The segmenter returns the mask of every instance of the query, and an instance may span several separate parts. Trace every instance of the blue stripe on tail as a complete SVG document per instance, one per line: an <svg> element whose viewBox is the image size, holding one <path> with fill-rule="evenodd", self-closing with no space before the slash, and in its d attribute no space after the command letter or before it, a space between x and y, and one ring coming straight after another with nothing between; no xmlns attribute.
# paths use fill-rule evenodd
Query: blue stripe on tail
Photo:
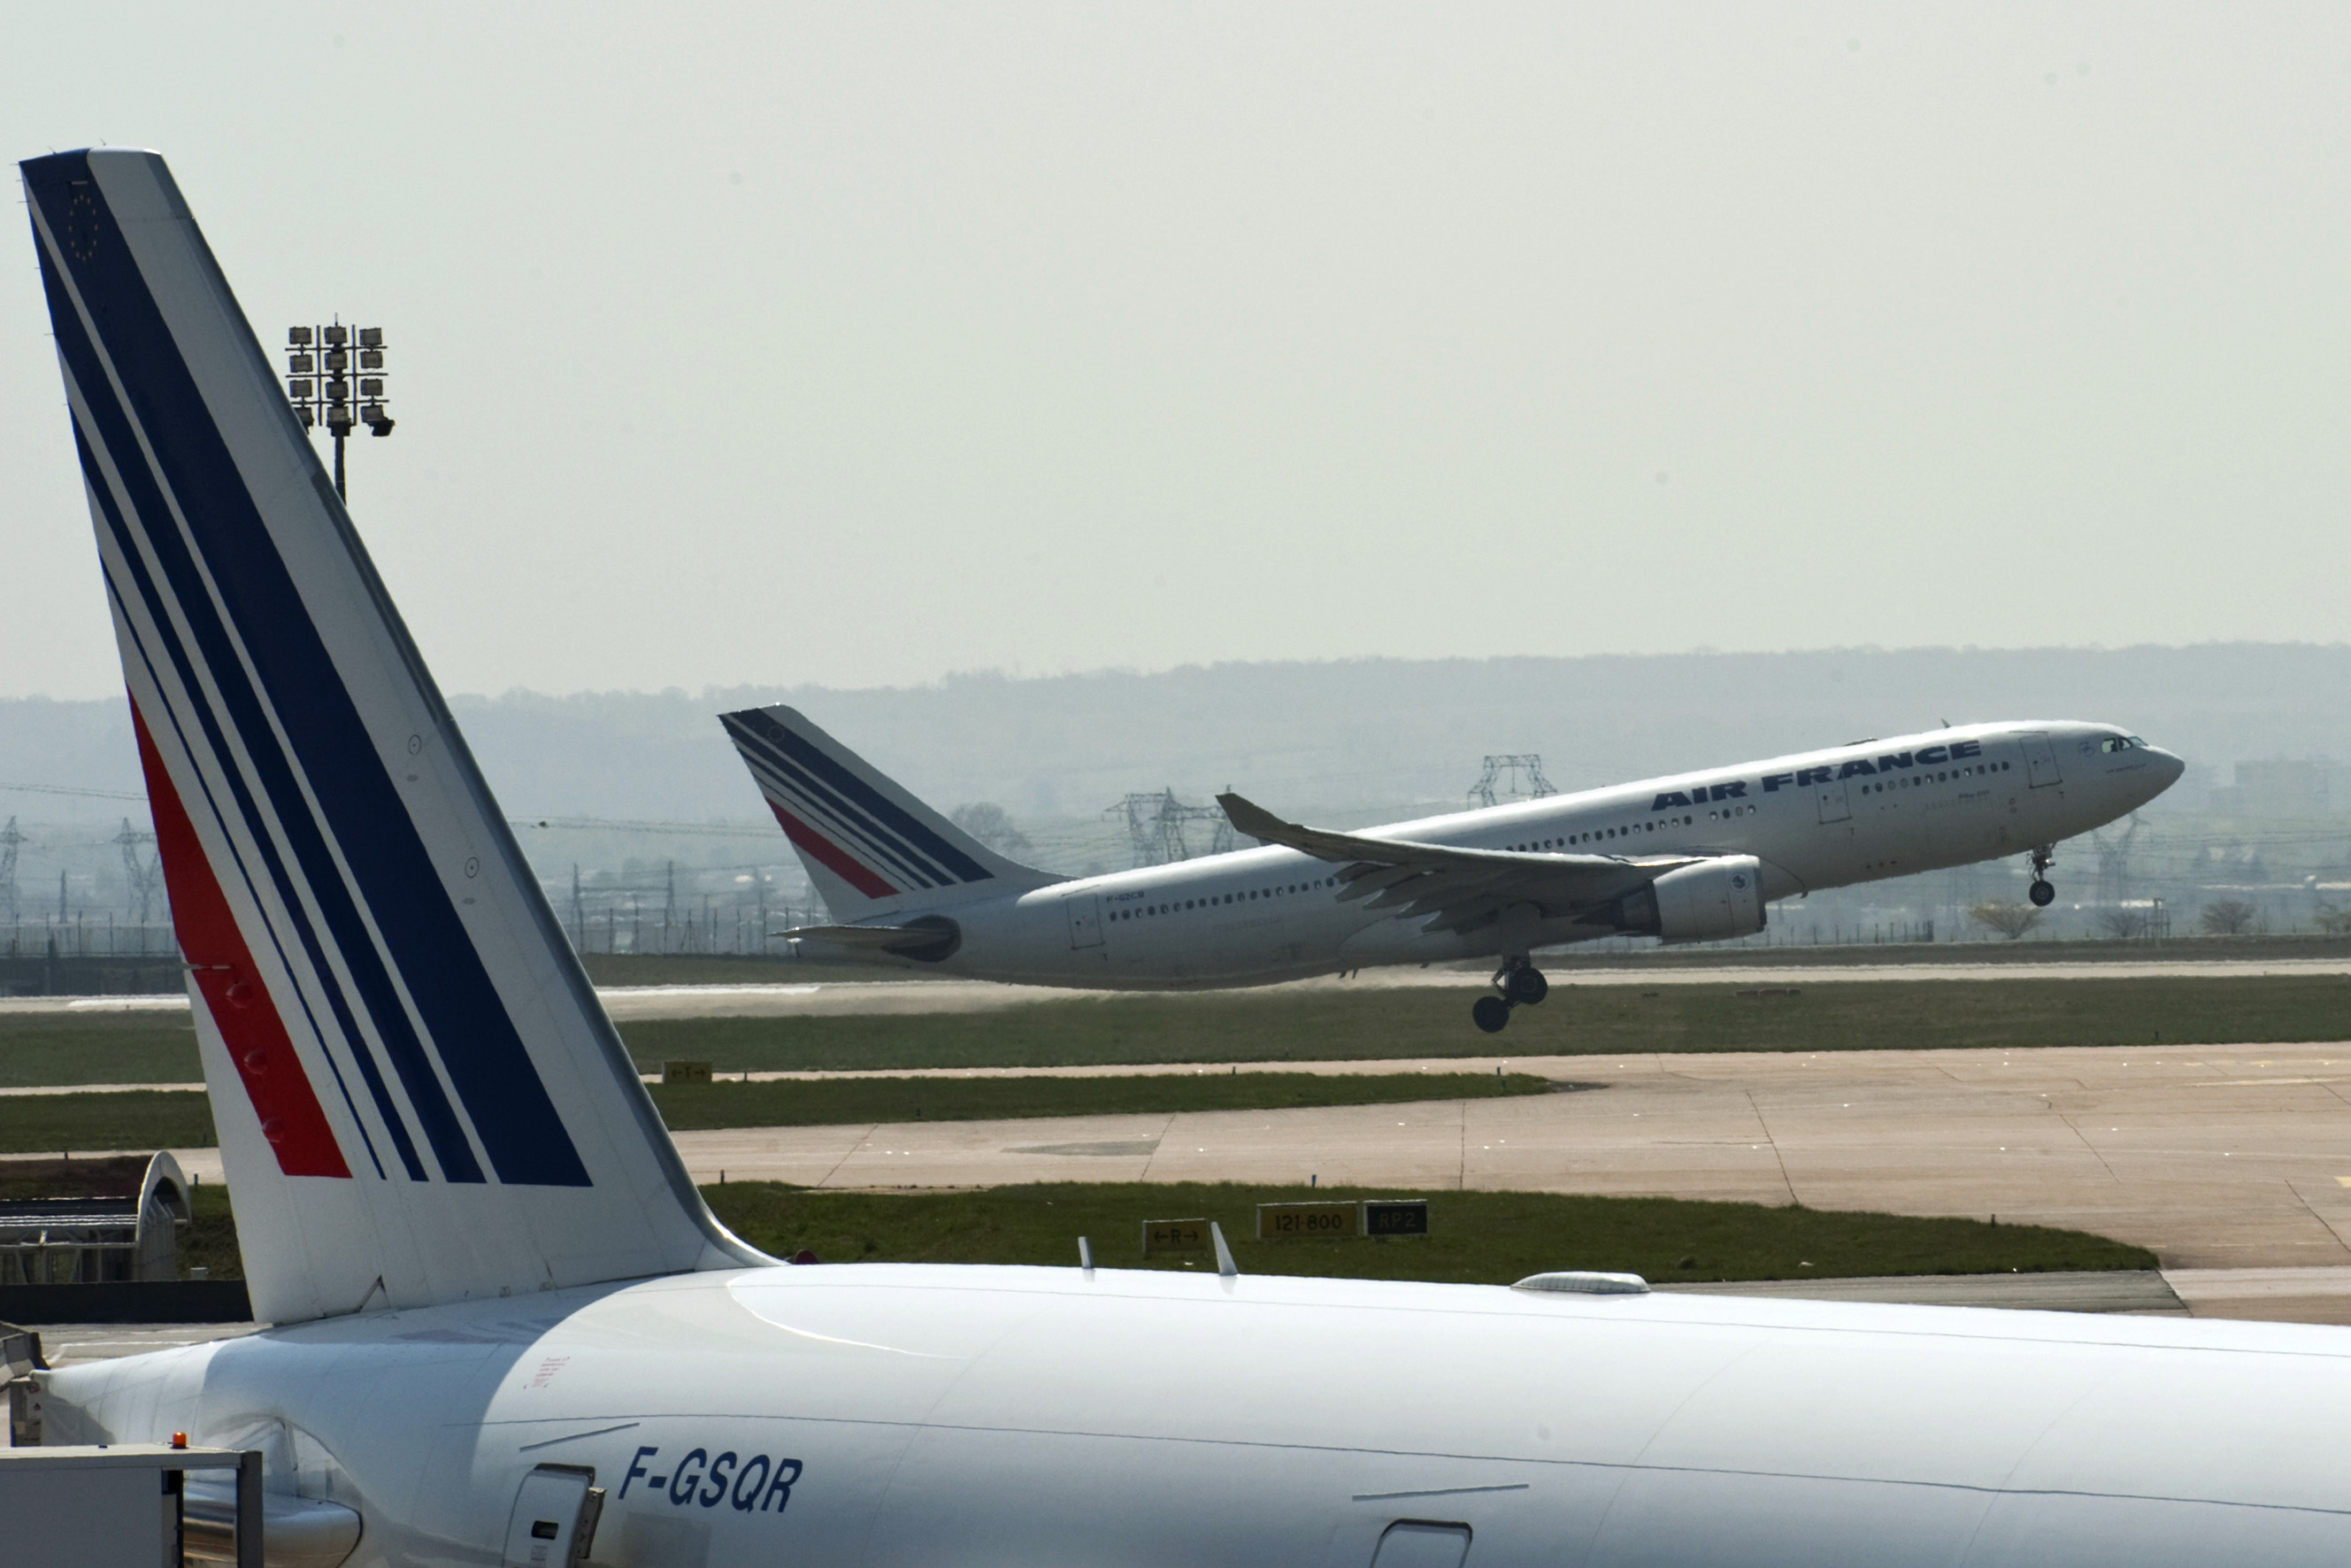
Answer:
<svg viewBox="0 0 2351 1568"><path fill-rule="evenodd" d="M81 154L66 154L24 164L28 189L65 253L68 267L130 400L127 412L116 404L94 347L70 329L76 312L43 256L62 353L102 426L99 436L131 487L137 528L162 569L161 590L184 616L195 646L173 653L211 676L225 712L198 715L217 738L220 723L235 732L293 851L298 882L315 901L448 1179L484 1179L365 923L371 917L499 1181L525 1185L588 1186L590 1180L287 570ZM134 422L153 450L155 466L186 518L186 536L172 519L128 426ZM214 740L222 767L235 777L234 753ZM296 775L296 764L319 802L315 815ZM171 624L161 598L150 601L160 626ZM349 886L333 859L338 849L351 871ZM201 708L204 691L191 681L188 697ZM271 710L284 721L285 743L267 718ZM268 841L259 821L250 819L256 842ZM237 643L258 681L248 679Z"/></svg>
<svg viewBox="0 0 2351 1568"><path fill-rule="evenodd" d="M721 716L737 740L751 742L764 759L800 785L907 853L927 857L946 871L932 870L930 881L967 883L989 880L992 874L971 857L803 737L799 736L763 710L751 709Z"/></svg>

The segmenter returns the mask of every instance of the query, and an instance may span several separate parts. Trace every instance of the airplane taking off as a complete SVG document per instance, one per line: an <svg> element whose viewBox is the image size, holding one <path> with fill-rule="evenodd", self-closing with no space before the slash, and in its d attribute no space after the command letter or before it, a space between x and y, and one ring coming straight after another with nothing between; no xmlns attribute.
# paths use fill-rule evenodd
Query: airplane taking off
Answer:
<svg viewBox="0 0 2351 1568"><path fill-rule="evenodd" d="M1673 943L1734 938L1763 931L1771 902L1817 891L2029 852L2033 904L2051 903L2053 846L2142 807L2180 777L2181 759L2110 725L2036 721L1970 725L1343 833L1288 822L1237 794L1218 797L1235 829L1268 847L1074 880L1019 865L988 851L791 708L782 706L723 714L722 722L838 924L784 933L829 955L930 967L976 978L1084 988L1163 989L1254 986L1376 966L1495 957L1494 993L1473 1004L1474 1021L1490 1033L1548 993L1537 950L1614 936L1646 935Z"/></svg>
<svg viewBox="0 0 2351 1568"><path fill-rule="evenodd" d="M243 1337L37 1373L12 1437L52 1444L187 1441L264 1455L264 1561L274 1568L730 1568L744 1563L1319 1566L1322 1568L1843 1568L1844 1564L2176 1568L2342 1562L2351 1552L2351 1337L2336 1328L1652 1294L1627 1275L1544 1273L1509 1288L1073 1268L880 1264L782 1268L728 1233L706 1209L161 158L103 149L26 162L26 198L255 1311L268 1326ZM234 1504L193 1477L174 1500L217 1557ZM930 862L941 880L989 869Z"/></svg>

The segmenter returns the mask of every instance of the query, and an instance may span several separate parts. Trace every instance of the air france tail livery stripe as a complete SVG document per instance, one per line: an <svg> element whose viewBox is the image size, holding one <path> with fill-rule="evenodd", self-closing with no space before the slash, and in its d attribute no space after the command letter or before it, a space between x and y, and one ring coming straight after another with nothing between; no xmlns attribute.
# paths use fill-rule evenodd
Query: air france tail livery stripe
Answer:
<svg viewBox="0 0 2351 1568"><path fill-rule="evenodd" d="M986 881L991 874L975 860L766 713L753 710L724 716L724 722L768 798L773 811L792 839L871 896L883 897L900 891L841 851L809 822L820 820L836 836L887 866L910 888L934 888Z"/></svg>
<svg viewBox="0 0 2351 1568"><path fill-rule="evenodd" d="M485 1180L478 1146L501 1181L580 1186L588 1176L456 919L218 431L199 416L194 378L182 361L94 181L72 189L64 246L45 235L44 272L84 446L98 460L85 473L93 492L106 494L117 557L131 571L113 591L185 675L181 703L214 737L233 730L237 756L215 743L213 765L236 773L235 796L267 801L268 821L246 813L239 836L271 845L288 911L308 904L321 920L305 934L340 960L447 1180ZM370 929L423 958L395 981ZM428 1040L468 1032L474 1048L453 1058L430 1051ZM125 395L126 384L157 389L144 408ZM110 316L107 350L97 344L97 308ZM321 976L347 1014L351 1001L330 976ZM444 1073L465 1113L464 1126L440 1076ZM363 906L354 884L378 890Z"/></svg>
<svg viewBox="0 0 2351 1568"><path fill-rule="evenodd" d="M157 843L182 953L207 1013L218 1027L281 1171L287 1176L348 1178L350 1173L273 999L251 980L256 966L145 726L134 706L133 725L152 809Z"/></svg>
<svg viewBox="0 0 2351 1568"><path fill-rule="evenodd" d="M206 1062L228 1168L249 1227L247 1270L257 1304L284 1319L376 1299L400 1304L758 1257L712 1221L668 1145L645 1142L659 1119L571 954L549 947L554 919L162 162L144 153L102 151L37 160L25 167L28 208L127 683L154 798ZM433 1189L439 1216L427 1226L388 1194L397 1186ZM479 1206L494 1189L546 1194L496 1220ZM282 1231L283 1268L255 1254ZM392 1266L371 1254L398 1239Z"/></svg>
<svg viewBox="0 0 2351 1568"><path fill-rule="evenodd" d="M925 910L1015 895L1061 880L1001 857L841 747L795 710L778 707L724 714L721 720L769 809L830 905L848 918L912 907ZM918 932L888 934L878 939L934 953L952 945L952 932L929 925Z"/></svg>

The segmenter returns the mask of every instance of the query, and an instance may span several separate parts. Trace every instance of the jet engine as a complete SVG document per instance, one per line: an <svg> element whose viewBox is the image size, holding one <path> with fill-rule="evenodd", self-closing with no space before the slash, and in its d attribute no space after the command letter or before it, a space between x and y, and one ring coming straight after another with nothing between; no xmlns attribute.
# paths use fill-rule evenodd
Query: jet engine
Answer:
<svg viewBox="0 0 2351 1568"><path fill-rule="evenodd" d="M1671 871L1622 900L1623 929L1658 936L1670 943L1717 940L1761 933L1766 923L1760 862L1753 856L1727 856Z"/></svg>
<svg viewBox="0 0 2351 1568"><path fill-rule="evenodd" d="M923 963L938 963L953 956L961 946L961 932L957 923L945 916L924 915L906 922L900 929L906 934L904 939L888 943L883 949L894 955Z"/></svg>

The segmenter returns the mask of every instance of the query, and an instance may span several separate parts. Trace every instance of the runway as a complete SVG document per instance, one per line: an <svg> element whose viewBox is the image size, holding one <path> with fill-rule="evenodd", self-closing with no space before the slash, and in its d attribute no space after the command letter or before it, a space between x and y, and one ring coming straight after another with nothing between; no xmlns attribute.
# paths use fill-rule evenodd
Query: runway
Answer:
<svg viewBox="0 0 2351 1568"><path fill-rule="evenodd" d="M1489 983L1484 971L1398 967L1236 991L1128 992L1017 985L955 978L884 978L853 981L599 988L597 995L615 1022L704 1018L952 1014L987 1011L1052 1001L1140 995L1209 999L1238 994L1277 995L1388 988L1483 990ZM1916 981L2047 981L2169 977L2351 977L2351 956L2234 960L1777 964L1773 965L1562 967L1551 972L1554 987L1813 986ZM184 992L150 996L0 998L0 1015L187 1010Z"/></svg>

